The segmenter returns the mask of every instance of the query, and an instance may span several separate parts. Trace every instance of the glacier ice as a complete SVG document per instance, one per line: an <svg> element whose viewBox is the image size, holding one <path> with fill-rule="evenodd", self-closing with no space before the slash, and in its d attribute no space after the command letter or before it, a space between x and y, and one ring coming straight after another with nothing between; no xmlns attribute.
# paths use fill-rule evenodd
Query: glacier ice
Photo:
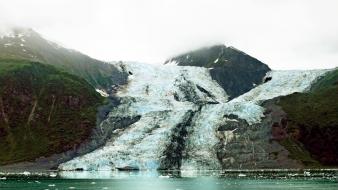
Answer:
<svg viewBox="0 0 338 190"><path fill-rule="evenodd" d="M118 91L117 95L121 100L121 104L110 112L109 117L130 116L141 115L141 119L128 127L117 132L108 140L104 146L92 152L69 161L60 165L59 170L74 170L80 168L84 170L112 170L118 168L130 167L145 170L157 169L161 167L161 160L166 159L163 154L170 145L178 147L177 142L171 142L172 137L179 134L176 129L187 117L192 110L194 114L186 130L187 134L182 138L184 146L181 159L181 170L217 169L221 167L216 155L216 146L219 141L216 131L219 126L225 124L230 120L237 120L226 117L232 114L252 124L259 123L265 110L259 105L265 100L293 93L306 91L314 80L328 71L326 70L300 71L271 71L267 76L273 79L258 86L250 91L228 102L228 97L226 93L211 77L207 68L195 67L183 67L171 65L160 66L137 63L120 63L129 74L128 83ZM228 139L233 137L232 130L227 133Z"/></svg>
<svg viewBox="0 0 338 190"><path fill-rule="evenodd" d="M219 141L215 134L218 126L224 124L230 119L225 116L232 114L238 116L238 118L246 120L250 124L259 123L264 115L264 108L260 106L261 102L280 96L287 95L296 92L302 92L307 90L315 79L324 74L328 70L314 70L310 71L273 71L267 74L267 76L272 77L272 80L266 83L260 85L248 92L226 103L214 105L207 105L202 108L196 119L193 132L187 142L187 147L186 151L187 157L183 158L181 169L184 170L211 169L218 169L220 168L216 153L215 147L218 141ZM232 131L229 132L228 136L233 136Z"/></svg>
<svg viewBox="0 0 338 190"><path fill-rule="evenodd" d="M60 170L74 170L80 168L84 170L110 170L116 168L120 168L129 167L141 169L158 169L163 152L170 142L173 130L184 118L189 110L199 110L198 104L213 102L225 103L228 96L220 86L216 82L212 80L207 69L194 67L158 66L136 63L124 64L124 68L130 75L128 85L121 89L117 94L121 99L122 104L112 111L108 117L130 116L141 115L141 119L137 122L131 125L122 132L116 135L106 143L104 147L82 156L76 158L59 166Z"/></svg>

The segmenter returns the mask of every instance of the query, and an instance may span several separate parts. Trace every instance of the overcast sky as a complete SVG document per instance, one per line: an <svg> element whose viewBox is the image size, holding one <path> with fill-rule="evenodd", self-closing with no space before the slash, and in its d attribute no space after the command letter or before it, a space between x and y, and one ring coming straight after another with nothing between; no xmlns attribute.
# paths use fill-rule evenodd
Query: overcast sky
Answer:
<svg viewBox="0 0 338 190"><path fill-rule="evenodd" d="M228 46L233 46L249 54L266 63L273 69L299 69L330 68L338 66L338 1L333 0L180 0L43 0L0 0L0 27L4 28L12 25L30 27L49 39L67 47L78 50L95 58L107 61L120 60L130 60L153 63L161 63L170 56L203 46L222 43Z"/></svg>

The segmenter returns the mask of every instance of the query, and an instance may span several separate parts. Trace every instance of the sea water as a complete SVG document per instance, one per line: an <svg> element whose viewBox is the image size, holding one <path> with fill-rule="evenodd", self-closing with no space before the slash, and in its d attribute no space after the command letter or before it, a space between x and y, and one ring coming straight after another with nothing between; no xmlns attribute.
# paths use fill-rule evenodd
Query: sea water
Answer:
<svg viewBox="0 0 338 190"><path fill-rule="evenodd" d="M2 175L0 182L0 190L67 190L72 189L101 190L221 190L225 189L234 190L246 189L255 190L273 189L286 190L296 189L303 190L318 190L322 189L329 190L338 190L338 179L336 171L326 172L317 172L315 173L306 171L304 172L256 172L237 171L225 172L219 171L197 172L192 171L170 172L153 172L149 171L137 172L119 172L108 171L104 172L59 172L56 176L47 174L39 175L25 173L25 175Z"/></svg>

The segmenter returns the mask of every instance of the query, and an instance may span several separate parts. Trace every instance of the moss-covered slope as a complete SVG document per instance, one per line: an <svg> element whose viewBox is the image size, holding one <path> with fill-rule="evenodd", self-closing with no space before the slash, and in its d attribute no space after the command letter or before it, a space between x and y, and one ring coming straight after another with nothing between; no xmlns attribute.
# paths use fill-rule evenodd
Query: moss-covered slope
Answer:
<svg viewBox="0 0 338 190"><path fill-rule="evenodd" d="M87 139L90 135L93 127L95 127L97 106L102 103L102 99L86 81L78 77L58 70L51 66L35 62L6 60L1 59L0 62L0 165L23 161L31 160L43 156L48 156L56 153L60 153L74 148Z"/></svg>
<svg viewBox="0 0 338 190"><path fill-rule="evenodd" d="M335 70L330 72L316 82L308 93L297 93L280 98L279 103L278 103L287 114L287 126L286 128L290 138L280 142L292 153L295 158L299 157L293 147L294 144L300 144L310 153L311 157L325 165L338 165L338 69Z"/></svg>

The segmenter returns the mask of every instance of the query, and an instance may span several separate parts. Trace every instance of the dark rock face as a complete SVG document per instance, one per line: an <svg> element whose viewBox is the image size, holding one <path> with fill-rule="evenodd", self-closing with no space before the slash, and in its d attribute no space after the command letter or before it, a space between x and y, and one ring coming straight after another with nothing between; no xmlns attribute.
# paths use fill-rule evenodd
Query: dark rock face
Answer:
<svg viewBox="0 0 338 190"><path fill-rule="evenodd" d="M303 143L306 148L312 155L315 159L322 163L326 165L336 165L338 162L338 158L337 151L338 153L337 143L337 139L338 133L337 126L334 126L328 127L324 129L318 127L314 127L310 130L308 130L306 126L300 126L299 130L300 130L298 138L299 141Z"/></svg>
<svg viewBox="0 0 338 190"><path fill-rule="evenodd" d="M267 77L264 79L264 83L268 82L268 81L272 80L272 77Z"/></svg>
<svg viewBox="0 0 338 190"><path fill-rule="evenodd" d="M173 62L180 66L192 66L205 67L210 68L210 73L213 79L217 81L222 88L227 92L231 99L232 99L248 91L256 86L262 82L265 75L270 69L268 66L256 59L236 49L231 47L227 47L223 45L211 46L213 47L204 48L177 56L167 60L165 63L166 64Z"/></svg>
<svg viewBox="0 0 338 190"><path fill-rule="evenodd" d="M117 170L122 171L137 171L140 169L135 167L125 166L127 167L120 167L122 168L118 167L117 166Z"/></svg>
<svg viewBox="0 0 338 190"><path fill-rule="evenodd" d="M258 124L250 125L244 120L231 116L224 116L232 119L226 122L226 124L218 127L217 135L220 141L216 148L217 152L217 156L221 164L223 169L250 169L273 168L301 168L303 167L301 163L288 157L290 153L282 146L277 141L274 136L274 129L270 126L280 117L278 114L278 108L276 107L266 106L270 109L274 109L275 111L265 115L265 117L262 122Z"/></svg>
<svg viewBox="0 0 338 190"><path fill-rule="evenodd" d="M268 114L274 117L274 121L268 124L271 128L272 132L271 135L271 139L283 147L288 153L288 158L296 160L304 167L318 167L319 165L318 161L313 157L308 150L299 140L300 131L298 129L294 130L290 130L290 121L287 114L277 103L280 98L275 98L264 103L264 106L267 110Z"/></svg>
<svg viewBox="0 0 338 190"><path fill-rule="evenodd" d="M263 78L267 72L267 68L259 68L259 70L253 71L247 71L247 69L230 66L226 66L226 67L217 68L213 69L210 70L210 73L213 79L217 81L225 91L229 94L230 98L231 99L232 99L250 90L256 86L254 85L260 84Z"/></svg>
<svg viewBox="0 0 338 190"><path fill-rule="evenodd" d="M275 140L282 140L288 137L287 131L286 126L287 128L287 120L284 118L282 118L280 122L274 122L272 125L272 138Z"/></svg>

